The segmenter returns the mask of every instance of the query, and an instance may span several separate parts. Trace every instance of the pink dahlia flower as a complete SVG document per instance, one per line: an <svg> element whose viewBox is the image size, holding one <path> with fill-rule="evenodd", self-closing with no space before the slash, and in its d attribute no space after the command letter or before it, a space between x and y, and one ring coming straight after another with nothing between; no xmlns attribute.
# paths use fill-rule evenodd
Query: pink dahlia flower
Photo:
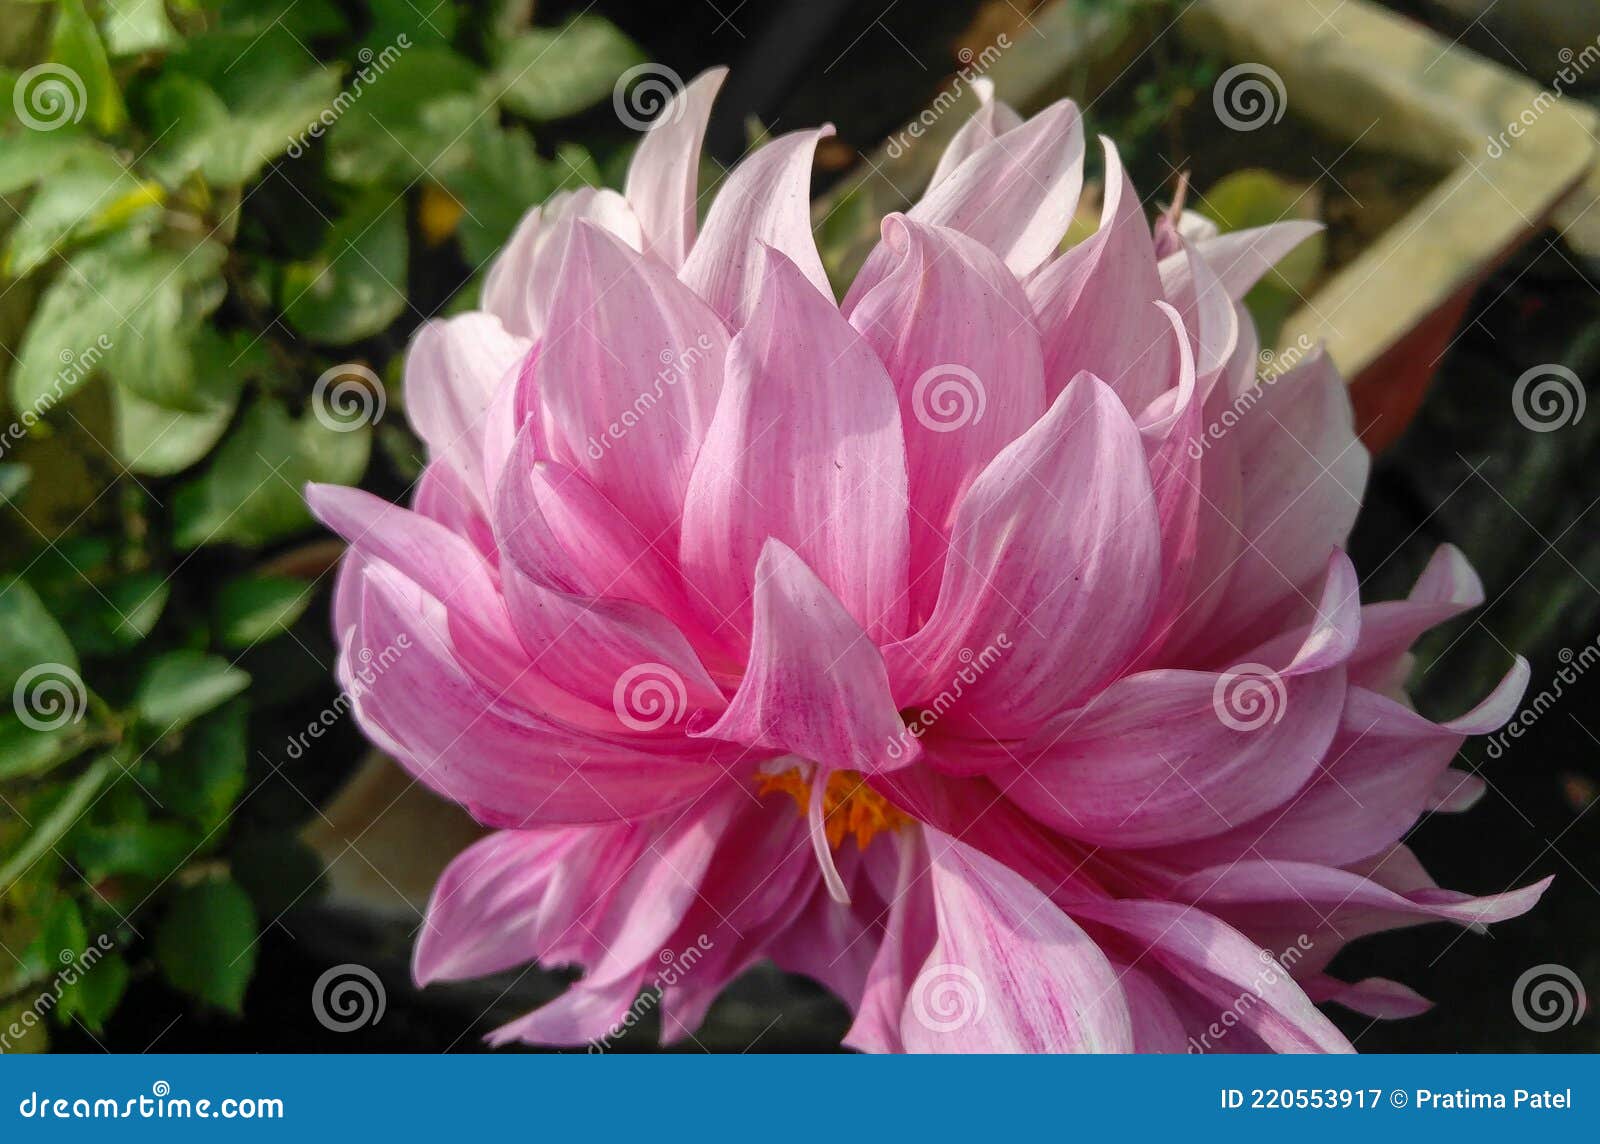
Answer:
<svg viewBox="0 0 1600 1144"><path fill-rule="evenodd" d="M1482 785L1449 765L1465 736L1492 730L1513 712L1528 675L1523 661L1473 712L1439 725L1414 712L1400 688L1417 634L1481 601L1480 585L1457 550L1441 549L1407 600L1362 606L1345 543L1369 468L1340 376L1319 352L1258 380L1258 343L1240 295L1311 228L1295 223L1221 235L1176 210L1150 228L1110 142L1099 231L1061 252L1081 188L1085 144L1078 110L1062 101L1026 121L990 99L958 133L917 205L883 220L882 241L837 303L809 228L808 182L819 129L779 136L735 168L696 228L698 154L719 71L681 91L639 146L623 193L583 188L530 212L486 278L482 310L424 326L407 360L405 406L431 457L409 511L350 488L312 487L315 512L350 542L334 602L343 678L364 731L424 784L495 830L452 862L438 884L414 957L418 982L467 978L530 963L581 967L581 981L491 1038L567 1045L608 1039L656 989L666 1038L689 1036L729 979L763 957L827 985L855 1014L846 1043L865 1050L1350 1050L1318 1002L1392 1018L1427 1006L1395 981L1335 981L1324 969L1347 940L1436 919L1477 927L1530 909L1545 884L1479 899L1438 888L1400 839L1423 813L1466 809Z"/></svg>

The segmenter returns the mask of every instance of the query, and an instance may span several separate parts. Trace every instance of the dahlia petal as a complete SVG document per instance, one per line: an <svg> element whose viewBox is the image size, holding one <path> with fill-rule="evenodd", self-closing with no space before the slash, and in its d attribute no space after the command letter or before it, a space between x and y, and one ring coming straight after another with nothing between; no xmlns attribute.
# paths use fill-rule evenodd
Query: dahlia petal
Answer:
<svg viewBox="0 0 1600 1144"><path fill-rule="evenodd" d="M1188 1036L1184 1023L1172 1001L1150 976L1133 967L1117 967L1117 973L1127 1001L1132 1026L1134 1053L1179 1053L1188 1051Z"/></svg>
<svg viewBox="0 0 1600 1144"><path fill-rule="evenodd" d="M612 1030L622 1025L643 987L647 973L641 968L624 977L596 983L581 980L552 1002L489 1033L485 1039L494 1048L518 1041L534 1045L576 1046L587 1042L604 1040Z"/></svg>
<svg viewBox="0 0 1600 1144"><path fill-rule="evenodd" d="M1105 194L1100 228L1094 235L1062 254L1028 282L1028 295L1036 313L1044 351L1047 394L1052 397L1082 370L1102 378L1122 399L1127 408L1136 414L1168 387L1175 373L1169 346L1168 322L1153 304L1164 297L1153 241L1138 198L1112 142L1102 138L1106 156Z"/></svg>
<svg viewBox="0 0 1600 1144"><path fill-rule="evenodd" d="M973 483L957 510L951 549L933 616L916 634L884 651L896 681L906 681L906 700L927 702L949 687L959 696L944 716L968 719L989 737L1010 738L1031 733L1051 715L1088 697L1128 661L1149 623L1160 585L1159 521L1138 431L1114 394L1096 378L1084 376L1068 387L1039 421L995 458ZM982 651L979 674L969 665Z"/></svg>
<svg viewBox="0 0 1600 1144"><path fill-rule="evenodd" d="M426 787L461 804L486 825L512 828L608 821L649 816L690 801L725 776L721 767L648 754L619 736L610 740L582 733L508 705L483 689L459 664L443 632L442 616L429 613L428 602L387 566L376 564L365 570L359 640L366 648L402 648L386 669L365 685L354 706L359 720L403 748L396 759Z"/></svg>
<svg viewBox="0 0 1600 1144"><path fill-rule="evenodd" d="M1435 813L1461 813L1473 808L1487 791L1487 783L1481 777L1454 769L1447 769L1436 781L1429 794L1427 808Z"/></svg>
<svg viewBox="0 0 1600 1144"><path fill-rule="evenodd" d="M1190 337L1195 360L1195 369L1202 402L1233 357L1239 343L1241 323L1236 305L1211 267L1188 240L1180 239L1181 246L1178 252L1161 260L1158 267L1164 294L1178 310Z"/></svg>
<svg viewBox="0 0 1600 1144"><path fill-rule="evenodd" d="M607 231L636 251L644 249L640 224L624 198L612 189L583 186L570 191L558 191L541 205L531 208L519 223L510 240L487 271L482 292L482 308L501 320L508 332L535 339L544 332L557 286L549 274L539 272L540 261L563 220L585 219Z"/></svg>
<svg viewBox="0 0 1600 1144"><path fill-rule="evenodd" d="M726 710L713 724L701 719L690 733L801 756L826 770L845 769L869 772L903 766L915 760L918 748L898 716L882 657L873 643L839 601L794 552L778 540L766 542L756 572L754 628L748 669ZM825 779L820 775L812 781L818 792L825 787Z"/></svg>
<svg viewBox="0 0 1600 1144"><path fill-rule="evenodd" d="M491 527L474 494L459 475L442 461L431 461L425 468L417 483L412 505L413 511L437 523L458 536L466 538L490 564L498 562L498 552Z"/></svg>
<svg viewBox="0 0 1600 1144"><path fill-rule="evenodd" d="M1407 651L1421 634L1465 611L1483 604L1483 586L1463 553L1453 545L1445 544L1437 549L1406 600L1381 602L1363 607L1361 640L1351 663L1352 681L1377 689L1400 681L1393 678Z"/></svg>
<svg viewBox="0 0 1600 1144"><path fill-rule="evenodd" d="M1237 1012L1240 1026L1259 1037L1271 1049L1282 1052L1354 1052L1352 1047L1285 971L1262 972L1271 955L1224 922L1203 911L1168 901L1123 900L1077 903L1070 908L1075 916L1094 920L1132 938L1147 958L1216 1006L1216 1013Z"/></svg>
<svg viewBox="0 0 1600 1144"><path fill-rule="evenodd" d="M1054 252L1071 222L1082 187L1084 148L1081 117L1071 100L1061 100L971 152L957 167L930 189L907 214L913 221L948 227L965 233L992 249L1019 278L1027 276ZM861 271L873 282L878 274L871 258Z"/></svg>
<svg viewBox="0 0 1600 1144"><path fill-rule="evenodd" d="M1222 606L1211 622L1218 631L1240 633L1245 641L1299 599L1305 585L1321 572L1333 550L1343 546L1358 511L1370 464L1369 454L1356 437L1349 394L1329 357L1320 353L1261 387L1261 395L1228 436L1236 438L1243 492L1238 529L1249 540L1232 571Z"/></svg>
<svg viewBox="0 0 1600 1144"><path fill-rule="evenodd" d="M747 632L757 560L769 535L793 547L874 639L899 637L905 630L908 532L905 448L894 386L869 346L781 252L769 249L767 269L750 323L732 340L724 392L693 471L685 504L680 566L715 606L709 625L727 620L736 631Z"/></svg>
<svg viewBox="0 0 1600 1144"><path fill-rule="evenodd" d="M1418 1016L1433 1008L1432 1002L1401 983L1387 979L1374 977L1354 983L1346 983L1318 973L1300 981L1310 998L1319 1003L1337 1003L1355 1012L1378 1019L1397 1019Z"/></svg>
<svg viewBox="0 0 1600 1144"><path fill-rule="evenodd" d="M1195 247L1214 269L1231 298L1239 300L1280 260L1312 235L1324 229L1320 222L1289 220L1260 227L1244 229L1211 236L1200 235L1195 238Z"/></svg>
<svg viewBox="0 0 1600 1144"><path fill-rule="evenodd" d="M1336 730L1346 690L1342 669L1275 678L1164 669L1130 675L1109 686L1080 712L1063 715L1027 746L1024 764L1004 769L995 776L1011 799L1039 821L1078 839L1121 847L1163 846L1223 833L1283 803L1314 774Z"/></svg>
<svg viewBox="0 0 1600 1144"><path fill-rule="evenodd" d="M473 496L481 512L486 510L489 502L478 459L483 452L486 412L496 388L531 348L530 341L507 332L498 320L485 313L467 313L449 319L426 322L415 336L405 361L404 393L409 422L428 446L431 456L448 464Z"/></svg>
<svg viewBox="0 0 1600 1144"><path fill-rule="evenodd" d="M1475 929L1527 913L1554 879L1549 877L1517 890L1479 897L1453 891L1421 888L1402 893L1356 871L1303 862L1247 859L1198 871L1173 886L1173 896L1193 903L1253 933L1257 928L1308 933L1326 930L1349 936L1444 920Z"/></svg>
<svg viewBox="0 0 1600 1144"><path fill-rule="evenodd" d="M871 290L847 298L842 311L882 360L898 392L914 508L911 523L911 572L918 613L925 616L938 589L954 507L983 466L1038 419L1045 407L1040 348L1027 301L1014 277L991 251L957 231L918 223L892 214L883 223L883 245L898 259Z"/></svg>
<svg viewBox="0 0 1600 1144"><path fill-rule="evenodd" d="M680 577L663 551L578 471L555 463L536 460L530 425L518 436L513 461L497 491L495 526L505 558L535 584L574 596L634 601L681 623L692 615Z"/></svg>
<svg viewBox="0 0 1600 1144"><path fill-rule="evenodd" d="M870 848L864 862L881 885L892 866L892 878L887 895L889 904L883 932L865 980L853 1023L842 1043L861 1052L889 1053L906 1051L901 1038L901 1023L909 991L938 935L924 831L899 831L894 837L892 850L880 845Z"/></svg>
<svg viewBox="0 0 1600 1144"><path fill-rule="evenodd" d="M759 148L734 169L715 197L701 232L682 267L681 279L736 329L749 321L766 277L761 248L770 247L780 251L830 305L834 297L810 228L810 189L812 164L817 141L833 133L830 127L785 134Z"/></svg>
<svg viewBox="0 0 1600 1144"><path fill-rule="evenodd" d="M648 536L674 538L691 467L716 405L727 342L720 320L661 265L634 252L600 228L580 221L565 228L559 290L535 366L541 435L547 458L580 470Z"/></svg>
<svg viewBox="0 0 1600 1144"><path fill-rule="evenodd" d="M664 105L639 144L629 165L624 194L641 227L645 252L654 255L676 271L682 266L695 239L700 154L712 106L728 72L724 66L705 70Z"/></svg>
<svg viewBox="0 0 1600 1144"><path fill-rule="evenodd" d="M994 99L994 82L986 77L977 77L971 85L979 100L979 106L953 136L943 152L929 183L930 188L937 186L952 174L969 157L1000 136L1023 124L1022 118L1010 105Z"/></svg>
<svg viewBox="0 0 1600 1144"><path fill-rule="evenodd" d="M928 832L931 880L939 936L910 992L900 1036L908 1052L1127 1052L1133 1048L1132 1026L1121 984L1104 953L1086 933L1030 882L1003 865L950 836Z"/></svg>

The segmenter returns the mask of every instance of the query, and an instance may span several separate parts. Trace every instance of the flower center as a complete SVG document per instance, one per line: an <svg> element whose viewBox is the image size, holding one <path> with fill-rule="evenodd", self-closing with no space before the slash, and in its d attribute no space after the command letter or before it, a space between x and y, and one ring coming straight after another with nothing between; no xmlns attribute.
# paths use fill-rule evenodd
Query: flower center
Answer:
<svg viewBox="0 0 1600 1144"><path fill-rule="evenodd" d="M874 790L857 771L837 770L828 774L822 801L824 827L829 845L837 851L847 836L853 837L858 848L863 851L878 833L911 824L912 819ZM780 791L792 797L802 817L808 814L812 798L812 783L799 767L776 773L757 773L756 778L761 796Z"/></svg>

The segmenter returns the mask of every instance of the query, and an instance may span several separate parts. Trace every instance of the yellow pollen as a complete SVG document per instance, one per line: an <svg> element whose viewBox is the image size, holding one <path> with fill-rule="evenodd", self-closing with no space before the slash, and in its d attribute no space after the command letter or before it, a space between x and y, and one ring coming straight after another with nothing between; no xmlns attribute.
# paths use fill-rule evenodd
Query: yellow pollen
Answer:
<svg viewBox="0 0 1600 1144"><path fill-rule="evenodd" d="M839 770L829 773L823 797L823 813L826 837L831 847L837 851L847 836L853 836L859 850L863 850L878 833L911 824L912 819L895 807L869 786L857 771ZM811 783L797 768L778 773L760 773L756 776L761 796L781 791L792 798L802 816L806 816L810 806Z"/></svg>

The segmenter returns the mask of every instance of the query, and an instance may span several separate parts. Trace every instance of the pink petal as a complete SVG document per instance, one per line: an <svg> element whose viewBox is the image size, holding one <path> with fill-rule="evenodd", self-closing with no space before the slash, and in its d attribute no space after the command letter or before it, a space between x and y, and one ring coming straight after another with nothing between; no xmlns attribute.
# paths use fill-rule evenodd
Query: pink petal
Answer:
<svg viewBox="0 0 1600 1144"><path fill-rule="evenodd" d="M1052 904L1035 886L1008 868L955 839L929 831L930 872L939 936L911 988L901 1022L901 1039L909 1052L1125 1052L1133 1049L1133 1032L1122 988L1106 956L1070 917Z"/></svg>
<svg viewBox="0 0 1600 1144"><path fill-rule="evenodd" d="M930 189L945 181L966 159L994 140L1021 125L1024 120L1010 105L994 99L994 82L984 76L973 80L971 85L979 100L979 106L953 136L943 152L929 184Z"/></svg>
<svg viewBox="0 0 1600 1144"><path fill-rule="evenodd" d="M761 247L768 246L779 250L821 296L831 303L833 295L810 229L810 187L813 156L818 140L833 133L830 127L785 134L758 149L735 168L716 195L702 230L680 272L684 282L736 328L748 322L758 294L764 292Z"/></svg>
<svg viewBox="0 0 1600 1144"><path fill-rule="evenodd" d="M1238 300L1281 259L1312 235L1324 229L1321 222L1290 220L1259 227L1235 231L1213 236L1198 236L1195 241L1196 250L1210 263L1231 298Z"/></svg>
<svg viewBox="0 0 1600 1144"><path fill-rule="evenodd" d="M1160 527L1138 431L1114 394L1095 378L1084 376L1064 391L1044 417L986 466L961 503L935 612L921 631L885 651L894 678L907 681L906 698L928 703L948 688L957 696L944 717L962 716L990 737L1009 738L1029 734L1049 717L1103 687L1130 658L1149 622L1160 585Z"/></svg>
<svg viewBox="0 0 1600 1144"><path fill-rule="evenodd" d="M1164 297L1152 239L1138 196L1126 174L1114 144L1102 138L1106 156L1106 182L1101 224L1096 234L1058 257L1028 283L1028 294L1038 318L1044 350L1047 392L1052 397L1082 370L1105 379L1131 412L1138 413L1172 383L1176 370L1169 346L1168 322L1153 304Z"/></svg>
<svg viewBox="0 0 1600 1144"><path fill-rule="evenodd" d="M1484 602L1483 586L1464 555L1453 545L1445 544L1438 548L1406 600L1376 603L1363 608L1361 640L1351 664L1352 680L1376 689L1404 683L1395 677L1409 648L1423 632Z"/></svg>
<svg viewBox="0 0 1600 1144"><path fill-rule="evenodd" d="M917 755L916 741L903 734L881 655L859 625L800 558L779 540L768 540L756 570L754 625L749 667L727 709L714 724L696 729L696 734L800 756L827 769L850 769L868 772L909 764Z"/></svg>
<svg viewBox="0 0 1600 1144"><path fill-rule="evenodd" d="M538 263L563 220L584 219L602 228L636 251L644 249L640 225L625 199L612 189L582 186L570 191L558 191L543 204L529 210L486 274L482 292L482 309L500 319L509 332L534 339L544 333L556 286L549 274L540 272Z"/></svg>
<svg viewBox="0 0 1600 1144"><path fill-rule="evenodd" d="M1284 969L1263 966L1272 956L1223 922L1200 910L1163 901L1121 900L1075 904L1070 908L1075 917L1092 919L1131 938L1140 954L1141 967L1153 963L1215 1005L1218 1016L1227 1011L1238 1013L1240 1026L1259 1037L1269 1048L1282 1052L1353 1052L1352 1047L1325 1016L1321 1014Z"/></svg>
<svg viewBox="0 0 1600 1144"><path fill-rule="evenodd" d="M489 503L479 461L483 448L487 409L495 391L531 348L531 342L507 332L493 316L480 313L472 313L426 323L419 329L408 352L405 365L405 399L408 418L434 458L447 463L476 501L480 513L486 511Z"/></svg>
<svg viewBox="0 0 1600 1144"><path fill-rule="evenodd" d="M1081 191L1084 150L1081 118L1073 102L1064 99L973 151L951 172L932 187L907 214L912 221L948 227L963 232L992 249L1019 278L1028 275L1054 252L1070 224ZM873 282L876 278L875 254L860 272Z"/></svg>
<svg viewBox="0 0 1600 1144"><path fill-rule="evenodd" d="M889 909L884 920L884 931L867 974L853 1024L844 1039L845 1046L864 1052L893 1053L906 1051L901 1038L901 1022L909 991L938 935L924 831L899 831L894 837L892 850L880 845L869 848L866 862L892 872L893 881L888 888Z"/></svg>
<svg viewBox="0 0 1600 1144"><path fill-rule="evenodd" d="M918 613L925 616L936 596L955 507L975 477L1001 449L1036 421L1045 409L1040 350L1029 307L1017 281L992 252L959 232L890 215L883 222L883 245L897 258L874 288L845 300L844 312L881 359L898 391L913 496L911 567Z"/></svg>
<svg viewBox="0 0 1600 1144"><path fill-rule="evenodd" d="M757 560L769 535L793 547L874 639L899 637L906 625L907 483L901 421L892 383L870 348L785 256L769 248L767 270L750 323L733 339L724 393L694 469L685 504L680 566L715 606L709 624L727 619L736 631L746 631Z"/></svg>
<svg viewBox="0 0 1600 1144"><path fill-rule="evenodd" d="M695 239L700 155L711 107L728 71L723 67L713 67L703 72L684 89L676 93L662 108L641 141L629 165L624 196L639 221L644 240L644 250L676 270L682 266Z"/></svg>
<svg viewBox="0 0 1600 1144"><path fill-rule="evenodd" d="M559 290L535 367L541 436L548 458L581 471L649 537L674 538L692 463L716 406L727 342L720 320L661 265L635 253L601 229L581 221L566 227Z"/></svg>
<svg viewBox="0 0 1600 1144"><path fill-rule="evenodd" d="M1301 981L1309 997L1320 1003L1334 1002L1360 1014L1380 1019L1398 1019L1418 1016L1433 1008L1433 1003L1403 984L1383 978L1367 978L1351 984L1318 973Z"/></svg>

